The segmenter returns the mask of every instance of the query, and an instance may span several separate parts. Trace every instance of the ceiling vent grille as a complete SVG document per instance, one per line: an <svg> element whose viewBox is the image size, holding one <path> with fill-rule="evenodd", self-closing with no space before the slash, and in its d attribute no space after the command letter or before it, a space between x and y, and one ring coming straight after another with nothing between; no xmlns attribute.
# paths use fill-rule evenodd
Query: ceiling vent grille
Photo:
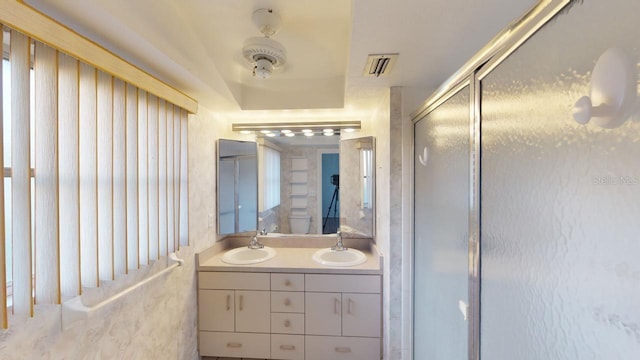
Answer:
<svg viewBox="0 0 640 360"><path fill-rule="evenodd" d="M379 77L383 75L387 75L389 73L398 57L398 53L393 54L371 54L368 56L366 65L364 71L363 75L366 77Z"/></svg>

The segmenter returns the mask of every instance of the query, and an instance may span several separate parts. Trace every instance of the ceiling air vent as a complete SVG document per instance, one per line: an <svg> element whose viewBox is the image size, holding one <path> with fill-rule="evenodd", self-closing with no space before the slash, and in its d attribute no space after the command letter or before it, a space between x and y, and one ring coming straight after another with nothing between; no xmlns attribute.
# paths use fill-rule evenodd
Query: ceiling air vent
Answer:
<svg viewBox="0 0 640 360"><path fill-rule="evenodd" d="M365 67L363 75L366 77L377 77L388 74L393 66L399 54L395 53L396 54L370 54L367 59L367 63Z"/></svg>

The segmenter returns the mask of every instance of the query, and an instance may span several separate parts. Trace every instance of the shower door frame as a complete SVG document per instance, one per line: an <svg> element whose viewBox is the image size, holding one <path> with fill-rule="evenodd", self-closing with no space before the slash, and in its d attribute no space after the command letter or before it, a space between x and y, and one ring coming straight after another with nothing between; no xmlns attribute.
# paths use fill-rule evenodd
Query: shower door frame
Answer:
<svg viewBox="0 0 640 360"><path fill-rule="evenodd" d="M480 360L480 349L481 265L480 256L482 248L481 235L481 132L482 125L481 106L481 94L482 80L554 17L575 0L541 0L519 19L498 34L444 83L415 111L410 116L413 126L422 119L468 85L470 89L469 180L469 224L468 262L469 266L468 289L468 360ZM412 262L410 272L410 281L412 285L410 302L412 310L411 325L410 358L414 358L414 323L413 316L415 305L413 298L415 283L414 266ZM415 186L412 187L412 215L411 254L414 255L415 231ZM415 181L415 140L413 144L413 176Z"/></svg>

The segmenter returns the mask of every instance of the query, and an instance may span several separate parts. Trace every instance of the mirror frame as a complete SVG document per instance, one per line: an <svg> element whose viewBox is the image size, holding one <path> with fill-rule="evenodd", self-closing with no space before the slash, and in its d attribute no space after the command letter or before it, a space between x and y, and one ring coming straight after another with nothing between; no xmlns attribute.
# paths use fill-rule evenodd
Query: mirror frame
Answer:
<svg viewBox="0 0 640 360"><path fill-rule="evenodd" d="M343 174L343 169L350 167L344 163L343 152L343 147L347 141L355 141L357 150L363 150L358 143L365 139L370 139L372 152L371 157L371 172L372 176L371 187L371 206L369 211L361 205L363 188L362 185L363 180L360 166L358 166L357 183L358 181L358 194L356 195L357 201L340 201L340 207L341 219L352 220L356 218L348 215L356 210L349 211L349 204L353 203L360 208L359 213L367 216L367 210L372 220L365 226L370 226L370 229L364 229L346 224L340 223L341 231L345 234L350 234L358 236L366 236L375 237L376 231L376 216L377 212L376 189L377 184L376 163L376 140L374 136L362 136L340 140L340 149L341 159L340 166L341 188L344 180L349 178L352 174ZM359 165L361 165L361 151L358 152ZM344 192L339 196L344 197ZM343 228L347 225L350 229Z"/></svg>
<svg viewBox="0 0 640 360"><path fill-rule="evenodd" d="M216 235L223 236L248 232L255 232L258 226L258 198L259 194L258 183L258 170L260 166L258 155L257 143L254 141L227 139L221 138L216 140L216 151L215 155L216 161ZM221 232L221 215L220 209L221 179L220 175L221 173L220 169L221 157L221 144L224 142L229 142L249 144L253 145L256 164L255 171L255 210L255 220L253 229L235 232L225 233Z"/></svg>
<svg viewBox="0 0 640 360"><path fill-rule="evenodd" d="M220 148L221 142L230 141L240 143L249 143L254 146L256 158L256 180L255 229L260 225L260 213L259 208L260 196L260 182L259 178L261 162L258 146L258 138L254 141L229 139L219 138L216 143L216 220L216 230L218 236L223 236L247 233L256 231L254 229L237 232L225 233L220 232L221 225L220 218L220 155L221 153ZM342 170L343 164L343 143L347 141L357 141L363 139L371 139L372 155L371 163L373 179L372 178L371 216L370 229L364 229L369 231L365 232L361 229L351 227L352 231L341 230L347 234L351 234L357 236L362 236L375 237L376 227L376 188L377 184L376 173L376 142L374 136L362 136L344 139L340 138L338 142L338 153L340 156L340 167ZM282 234L289 236L321 236L324 234L318 233L312 233L308 234ZM341 200L340 205L340 219L344 219L343 204ZM339 226L349 226L341 221ZM359 185L359 193L361 194L362 190L361 185ZM359 184L363 181L358 177ZM362 196L358 194L358 199ZM319 203L318 207L322 207ZM341 193L340 197L344 196Z"/></svg>

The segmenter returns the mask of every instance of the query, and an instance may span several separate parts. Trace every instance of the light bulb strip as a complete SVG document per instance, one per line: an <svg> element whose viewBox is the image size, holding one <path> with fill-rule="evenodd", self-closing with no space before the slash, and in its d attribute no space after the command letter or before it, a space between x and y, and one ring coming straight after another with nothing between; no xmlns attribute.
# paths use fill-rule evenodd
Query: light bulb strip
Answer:
<svg viewBox="0 0 640 360"><path fill-rule="evenodd" d="M281 132L284 130L289 130L293 132L297 132L304 129L308 129L314 132L323 133L322 131L331 129L335 132L340 132L341 130L349 132L351 128L353 132L361 129L361 121L340 121L328 122L298 122L276 123L232 123L232 131L249 131L258 132L267 131Z"/></svg>

